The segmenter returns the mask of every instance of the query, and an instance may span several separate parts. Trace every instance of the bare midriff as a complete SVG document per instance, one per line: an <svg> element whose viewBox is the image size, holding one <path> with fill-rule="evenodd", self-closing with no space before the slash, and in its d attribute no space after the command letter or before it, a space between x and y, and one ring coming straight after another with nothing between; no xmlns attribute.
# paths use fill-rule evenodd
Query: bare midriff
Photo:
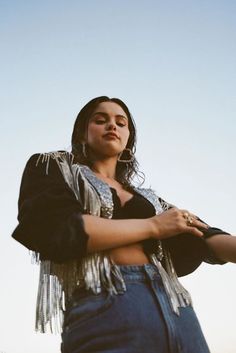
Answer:
<svg viewBox="0 0 236 353"><path fill-rule="evenodd" d="M110 256L115 263L119 265L139 265L146 264L150 262L148 258L144 252L142 246L139 244L132 244L132 245L116 248L109 251Z"/></svg>

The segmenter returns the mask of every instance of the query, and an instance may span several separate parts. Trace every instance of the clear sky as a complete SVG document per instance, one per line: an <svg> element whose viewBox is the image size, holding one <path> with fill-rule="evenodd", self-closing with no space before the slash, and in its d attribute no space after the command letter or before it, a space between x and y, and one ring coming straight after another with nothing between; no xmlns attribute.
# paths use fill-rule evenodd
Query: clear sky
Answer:
<svg viewBox="0 0 236 353"><path fill-rule="evenodd" d="M93 97L104 95L119 97L127 103L136 121L138 132L137 157L146 176L146 185L151 186L164 198L180 207L189 209L211 224L236 234L235 199L236 164L235 160L236 142L236 2L227 0L175 0L158 1L145 0L54 1L21 1L1 0L0 5L0 65L1 69L0 106L1 176L1 203L0 272L1 278L0 323L0 353L59 353L60 336L36 334L33 329L38 273L37 266L31 265L27 249L11 239L10 235L17 223L17 202L21 177L25 164L31 153L70 148L70 138L75 117L84 104ZM203 264L197 271L181 280L192 294L196 311L211 349L213 353L234 353L236 345L235 325L236 267L232 263L221 266Z"/></svg>

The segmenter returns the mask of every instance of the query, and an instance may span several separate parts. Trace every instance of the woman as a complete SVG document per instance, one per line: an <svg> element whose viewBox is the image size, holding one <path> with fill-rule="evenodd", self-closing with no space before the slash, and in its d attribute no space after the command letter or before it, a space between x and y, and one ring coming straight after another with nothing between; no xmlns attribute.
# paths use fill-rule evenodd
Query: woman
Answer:
<svg viewBox="0 0 236 353"><path fill-rule="evenodd" d="M109 352L116 353L135 353L142 352L153 353L180 352L205 353L209 351L197 319L193 310L189 293L180 284L177 277L194 271L203 260L212 263L224 263L228 261L236 262L235 239L222 230L211 227L187 210L181 210L166 202L155 194L153 190L134 187L132 179L138 172L135 156L136 135L135 126L127 106L119 99L102 96L89 101L79 113L75 123L72 138L72 154L64 151L34 155L29 159L23 175L19 200L19 224L13 234L14 238L34 252L36 260L40 263L40 278L37 302L36 329L45 332L49 325L51 331L59 330L63 324L62 341L62 352L67 353Z"/></svg>

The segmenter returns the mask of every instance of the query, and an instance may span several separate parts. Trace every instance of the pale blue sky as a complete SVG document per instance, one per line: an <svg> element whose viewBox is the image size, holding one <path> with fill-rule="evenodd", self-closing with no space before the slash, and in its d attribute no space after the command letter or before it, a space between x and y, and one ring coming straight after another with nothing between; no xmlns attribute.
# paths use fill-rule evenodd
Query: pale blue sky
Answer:
<svg viewBox="0 0 236 353"><path fill-rule="evenodd" d="M236 234L235 204L236 190L235 186L236 174L235 152L236 148L236 1L221 0L139 1L110 1L12 1L0 1L0 64L1 70L0 103L0 137L3 150L1 178L2 214L0 245L2 250L0 261L2 283L0 307L1 316L0 323L0 351L7 353L59 353L60 337L36 334L33 330L34 311L37 286L37 267L31 265L27 250L12 240L10 234L16 225L17 201L21 176L26 161L31 154L70 147L70 137L75 117L84 104L93 97L105 94L123 99L129 107L137 124L138 134L137 156L146 175L146 185L150 185L162 196L180 207L191 209L211 224ZM235 329L235 265L228 264L224 266L204 265L193 274L182 280L192 294L196 310L213 353L234 353L236 344Z"/></svg>

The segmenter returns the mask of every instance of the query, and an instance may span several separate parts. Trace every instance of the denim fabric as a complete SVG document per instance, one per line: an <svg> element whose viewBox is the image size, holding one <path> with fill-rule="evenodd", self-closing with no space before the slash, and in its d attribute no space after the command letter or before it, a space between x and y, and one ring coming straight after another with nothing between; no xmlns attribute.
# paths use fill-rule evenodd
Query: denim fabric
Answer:
<svg viewBox="0 0 236 353"><path fill-rule="evenodd" d="M162 280L156 267L150 263L143 265L124 265L120 266L127 288L127 292L116 295L111 294L103 290L101 294L95 295L83 289L78 290L74 295L65 315L64 327L62 335L62 353L210 353L199 324L198 320L192 307L180 308L180 316L176 315L170 307L163 285ZM117 290L119 286L117 282Z"/></svg>

